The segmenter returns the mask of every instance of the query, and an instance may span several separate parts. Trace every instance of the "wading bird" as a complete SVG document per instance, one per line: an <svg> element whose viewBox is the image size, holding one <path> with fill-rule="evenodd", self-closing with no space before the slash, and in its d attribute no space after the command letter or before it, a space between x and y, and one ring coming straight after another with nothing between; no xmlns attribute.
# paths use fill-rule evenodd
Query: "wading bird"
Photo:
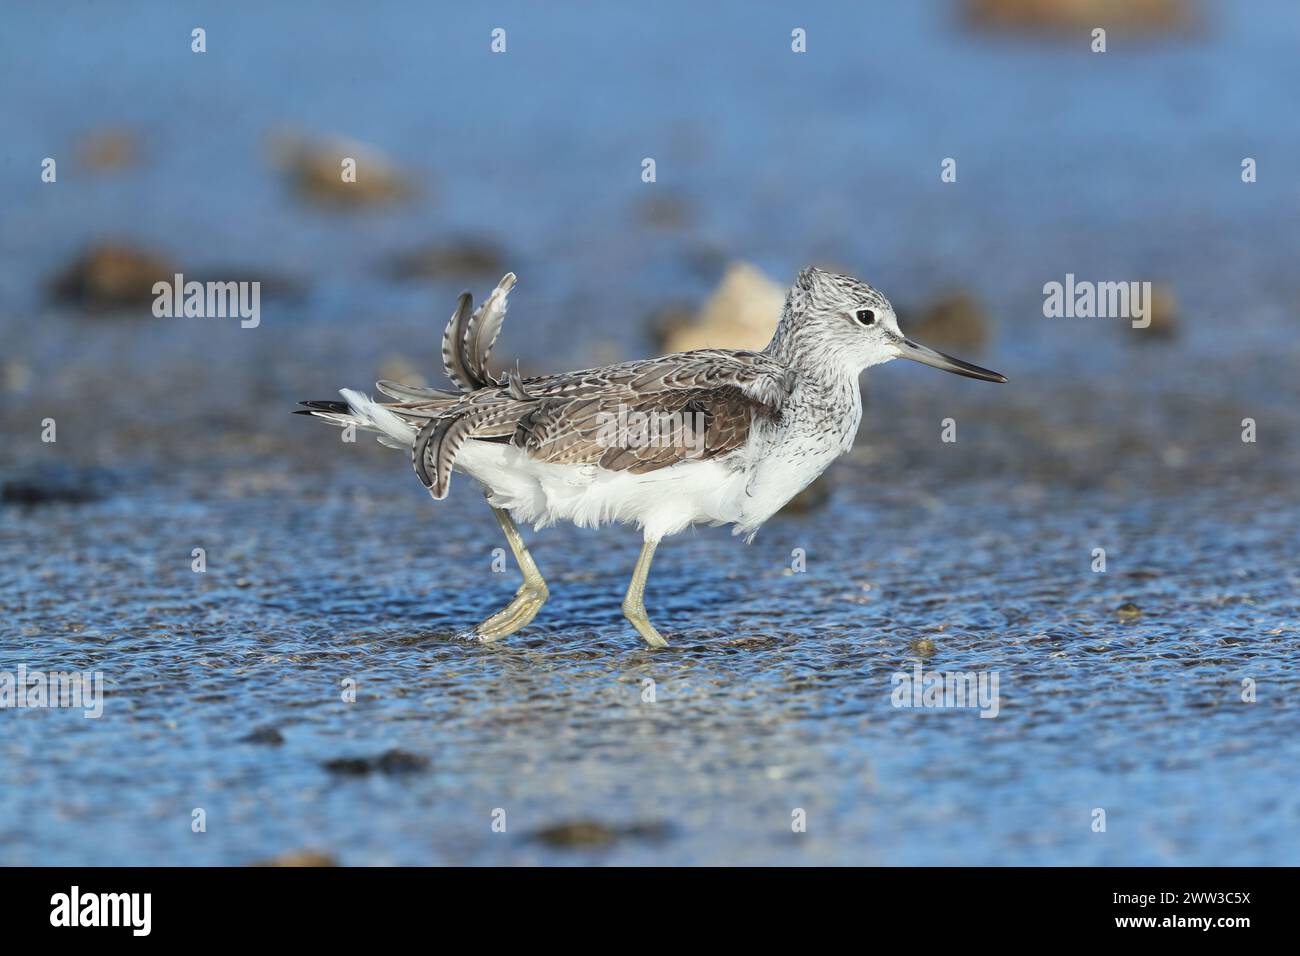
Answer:
<svg viewBox="0 0 1300 956"><path fill-rule="evenodd" d="M763 351L705 349L568 373L522 378L516 372L494 379L486 364L501 329L515 276L509 273L476 311L464 292L443 336L442 355L446 371L459 393L380 380L376 387L394 401L378 402L355 390L341 390L344 401L305 401L306 413L333 423L377 433L381 444L409 452L417 476L436 500L446 497L453 470L466 474L481 485L523 573L523 583L508 606L476 626L478 640L495 641L529 624L548 597L548 589L514 522L521 521L540 528L564 519L584 528L615 522L635 522L645 540L623 603L624 615L652 648L667 645L646 614L643 591L658 541L693 524L730 525L750 540L761 525L852 446L862 413L858 376L866 368L901 357L983 381L1006 382L1005 377L914 343L900 332L893 308L881 293L859 280L810 267L799 274L788 295L774 337ZM678 422L678 427L643 427L651 422Z"/></svg>

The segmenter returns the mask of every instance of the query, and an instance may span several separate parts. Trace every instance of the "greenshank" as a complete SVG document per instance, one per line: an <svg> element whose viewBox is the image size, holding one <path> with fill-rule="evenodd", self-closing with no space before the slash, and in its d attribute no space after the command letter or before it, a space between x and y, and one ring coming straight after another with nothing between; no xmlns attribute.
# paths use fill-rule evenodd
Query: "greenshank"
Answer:
<svg viewBox="0 0 1300 956"><path fill-rule="evenodd" d="M858 279L808 267L790 289L773 338L763 351L704 349L568 373L532 377L491 375L486 364L500 333L515 275L508 273L477 310L464 292L442 338L442 358L455 392L380 380L375 387L393 401L379 402L358 391L342 389L343 401L310 401L301 413L376 434L381 444L409 452L416 474L435 500L446 497L454 470L479 483L521 569L524 580L512 602L475 628L476 639L490 643L531 623L550 592L516 527L516 520L541 528L564 519L585 528L614 522L637 524L644 540L623 604L624 614L650 647L668 644L646 615L643 592L659 540L697 523L728 525L751 540L758 528L852 446L862 413L858 376L866 368L902 357L981 381L1006 382L1006 377L912 342L901 333L892 305L880 292Z"/></svg>

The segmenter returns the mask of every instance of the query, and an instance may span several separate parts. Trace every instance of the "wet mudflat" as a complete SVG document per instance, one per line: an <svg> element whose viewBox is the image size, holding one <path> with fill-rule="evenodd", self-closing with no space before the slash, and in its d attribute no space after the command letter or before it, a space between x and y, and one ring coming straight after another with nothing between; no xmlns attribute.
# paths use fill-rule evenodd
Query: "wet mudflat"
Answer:
<svg viewBox="0 0 1300 956"><path fill-rule="evenodd" d="M827 476L831 499L817 511L776 519L751 546L709 528L666 544L650 588L650 607L674 646L650 653L618 616L621 592L637 546L633 532L551 529L532 537L554 595L532 628L497 646L469 644L457 636L512 594L514 573L492 574L495 524L469 488L435 509L394 452L353 446L309 483L283 471L252 487L237 469L190 488L151 478L100 503L7 507L3 537L7 662L105 672L105 715L97 721L59 710L6 713L5 841L7 861L244 863L308 847L347 863L634 861L937 862L1281 862L1295 848L1296 526L1293 493L1261 472L1254 479L1153 494L1171 474L1097 474L1091 489L1073 477L949 476L943 448L901 435L890 453L871 441ZM999 714L893 707L894 674L926 669L999 674ZM208 832L190 833L192 808L207 810ZM1107 809L1108 833L1090 832L1093 808ZM812 822L797 839L789 830L796 807ZM1107 549L1107 573L1093 573L1093 547ZM206 549L207 571L192 571L192 548ZM1255 703L1241 701L1245 678L1259 685ZM506 810L507 833L491 830L495 809ZM305 441L334 438L302 421Z"/></svg>
<svg viewBox="0 0 1300 956"><path fill-rule="evenodd" d="M1299 449L1293 192L1235 179L1243 114L1284 108L1296 69L1268 56L1277 30L1224 11L1212 38L1155 44L1106 71L1055 48L968 36L929 5L899 16L870 79L883 93L843 107L861 57L808 58L803 91L749 46L789 25L738 13L727 49L612 12L606 28L635 35L613 62L538 57L567 13L517 14L519 49L489 68L453 45L435 64L378 12L333 26L361 73L383 62L386 88L439 88L429 71L458 70L461 100L424 102L376 100L275 38L289 16L227 21L247 62L180 85L207 118L192 118L175 88L144 83L162 61L126 61L131 96L111 85L92 114L77 67L47 64L46 103L12 109L14 154L0 159L5 208L0 294L4 402L0 407L0 668L101 670L105 711L0 711L0 863L246 864L310 850L338 863L1294 863L1300 858ZM618 610L639 540L632 529L550 529L528 537L553 595L531 628L495 646L458 637L510 598L518 576L491 570L500 531L467 481L433 504L401 455L288 414L296 401L367 384L398 362L438 380L438 334L462 286L484 294L496 280L481 249L413 281L387 266L435 238L486 235L520 277L499 358L554 369L652 352L651 312L705 295L728 257L753 259L783 282L807 261L835 261L914 303L959 285L985 303L991 335L973 359L1012 378L998 387L894 365L869 372L859 446L827 473L824 504L775 518L748 547L719 528L685 533L660 548L646 602L671 648L647 651ZM199 270L232 262L294 279L298 293L265 299L261 323L94 313L50 298L46 284L90 239L128 234ZM382 143L425 188L388 212L315 210L278 185L257 152L267 127L285 114ZM1041 285L1070 271L1090 279L1154 277L1178 291L1177 334L1144 340L1121 321L1043 318ZM90 184L70 175L35 195L19 157L116 121L142 129L149 166ZM999 675L998 713L894 707L894 678L922 668ZM958 102L934 100L962 144L959 196L936 195L937 160L949 150L909 114L945 76ZM659 154L677 211L646 224L638 161ZM651 69L668 51L730 66L705 83ZM1249 130L1276 157L1295 150L1294 125ZM600 68L610 102L562 112ZM199 148L217 115L234 162ZM296 83L273 84L272 54L291 57ZM512 102L520 119L485 129L478 118ZM528 184L511 157L544 145ZM29 13L19 27L60 30L53 18ZM1050 134L1023 118L1050 103ZM44 418L57 421L57 443L40 441ZM1186 89L1217 91L1193 111ZM131 35L168 32L146 16ZM1068 94L1090 83L1092 105Z"/></svg>

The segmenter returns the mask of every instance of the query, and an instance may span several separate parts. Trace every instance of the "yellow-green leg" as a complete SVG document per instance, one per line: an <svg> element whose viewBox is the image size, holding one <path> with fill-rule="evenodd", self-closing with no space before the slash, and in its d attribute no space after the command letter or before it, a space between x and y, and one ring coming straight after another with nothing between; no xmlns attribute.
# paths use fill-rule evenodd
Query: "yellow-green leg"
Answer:
<svg viewBox="0 0 1300 956"><path fill-rule="evenodd" d="M495 641L512 634L530 623L549 596L549 591L516 526L506 511L493 507L492 511L500 524L523 575L523 581L514 598L507 606L478 625L476 631L479 640L485 643Z"/></svg>
<svg viewBox="0 0 1300 956"><path fill-rule="evenodd" d="M668 643L649 621L644 604L644 591L648 575L657 545L657 541L646 540L644 544L634 570L630 584L622 606L625 615L650 647L665 647Z"/></svg>

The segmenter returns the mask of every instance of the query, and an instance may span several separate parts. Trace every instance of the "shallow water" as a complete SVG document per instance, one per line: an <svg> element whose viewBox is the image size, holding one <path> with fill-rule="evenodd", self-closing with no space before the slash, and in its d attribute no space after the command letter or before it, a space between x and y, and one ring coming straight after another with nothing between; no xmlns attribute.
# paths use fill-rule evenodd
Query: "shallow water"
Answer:
<svg viewBox="0 0 1300 956"><path fill-rule="evenodd" d="M9 149L0 159L0 360L21 365L0 408L2 478L82 467L98 501L0 508L0 668L100 669L107 694L100 720L65 710L0 710L0 864L243 864L309 848L346 863L690 863L1293 864L1300 860L1297 569L1296 194L1279 170L1300 143L1289 117L1300 68L1278 48L1297 31L1293 7L1213 5L1206 34L1116 47L1103 63L1050 42L969 35L940 3L808 14L813 56L789 63L786 14L669 6L659 15L503 7L512 52L494 61L455 37L493 25L467 10L421 15L384 3L316 25L287 8L131 13L17 13L0 37L0 104ZM994 317L993 340L976 360L1011 376L1002 388L893 365L868 374L865 423L855 452L826 473L827 504L774 519L748 548L721 529L698 529L661 546L647 594L651 615L673 646L652 654L620 617L619 602L638 547L635 531L553 528L529 537L553 597L528 630L491 647L456 637L511 597L517 574L491 572L500 531L465 480L435 506L398 455L286 414L295 401L369 383L394 354L434 372L441 323L462 284L483 294L496 278L398 283L381 269L387 254L469 231L501 241L521 276L500 356L554 369L651 351L642 317L658 306L700 297L717 278L716 256L751 258L782 278L810 259L834 259L914 303L958 282L982 295ZM302 279L305 297L265 302L261 327L81 315L46 301L42 282L87 239L107 234L151 240L189 265L255 265ZM259 143L284 122L377 142L429 189L393 212L325 213L298 205L268 170ZM1069 271L1093 278L1157 277L1178 291L1179 336L1140 345L1115 321L1043 319L1040 285ZM65 174L48 190L30 185L30 156L68 149L82 130L117 123L143 130L147 162L114 178ZM999 675L999 715L893 707L893 676L923 668ZM659 155L660 184L692 210L685 228L646 226L639 160ZM201 62L166 47L202 17L213 50ZM608 829L572 847L548 829L584 820ZM937 192L937 155L961 160L957 194ZM1235 176L1246 148L1269 174L1247 188ZM38 441L43 417L58 420L58 443ZM1258 443L1240 441L1242 418L1258 421ZM940 420L952 416L959 441L940 442Z"/></svg>
<svg viewBox="0 0 1300 956"><path fill-rule="evenodd" d="M1294 513L1262 513L1243 503L1227 514L1213 495L1115 508L1101 496L975 482L965 489L992 503L974 511L917 489L865 494L854 465L837 471L833 502L813 519L777 519L749 549L712 530L662 548L648 599L673 648L652 654L618 618L619 595L636 546L630 533L554 530L539 537L535 556L551 580L553 597L532 628L498 646L467 645L454 635L511 594L514 575L491 575L492 521L469 506L432 510L406 482L376 476L368 493L216 498L199 505L163 494L144 509L124 503L34 510L7 524L5 551L38 544L2 584L24 602L10 609L6 658L105 672L107 709L99 721L56 710L6 713L5 851L8 863L159 861L242 863L301 845L329 850L346 863L559 861L576 853L528 841L530 833L567 819L656 826L654 839L627 838L579 855L621 862L1146 863L1283 861L1296 823L1295 576L1275 573L1294 553ZM998 673L999 715L891 707L892 676L921 660L927 669ZM328 760L375 756L394 748L429 759L413 773L343 777L324 768ZM284 742L273 746L240 740L257 727L276 727ZM1093 542L1108 546L1108 573L1089 570ZM207 548L207 573L190 571L190 547ZM790 835L792 809L807 811L808 834ZM188 831L193 807L207 810L207 833ZM1093 808L1107 809L1108 833L1090 832ZM507 810L507 834L489 829L494 808ZM1242 679L1257 681L1258 702L1240 701ZM806 572L789 572L793 549L807 550ZM343 679L356 680L356 702L340 700ZM1127 601L1143 610L1136 620L1115 613ZM644 680L655 681L655 702L642 702Z"/></svg>

